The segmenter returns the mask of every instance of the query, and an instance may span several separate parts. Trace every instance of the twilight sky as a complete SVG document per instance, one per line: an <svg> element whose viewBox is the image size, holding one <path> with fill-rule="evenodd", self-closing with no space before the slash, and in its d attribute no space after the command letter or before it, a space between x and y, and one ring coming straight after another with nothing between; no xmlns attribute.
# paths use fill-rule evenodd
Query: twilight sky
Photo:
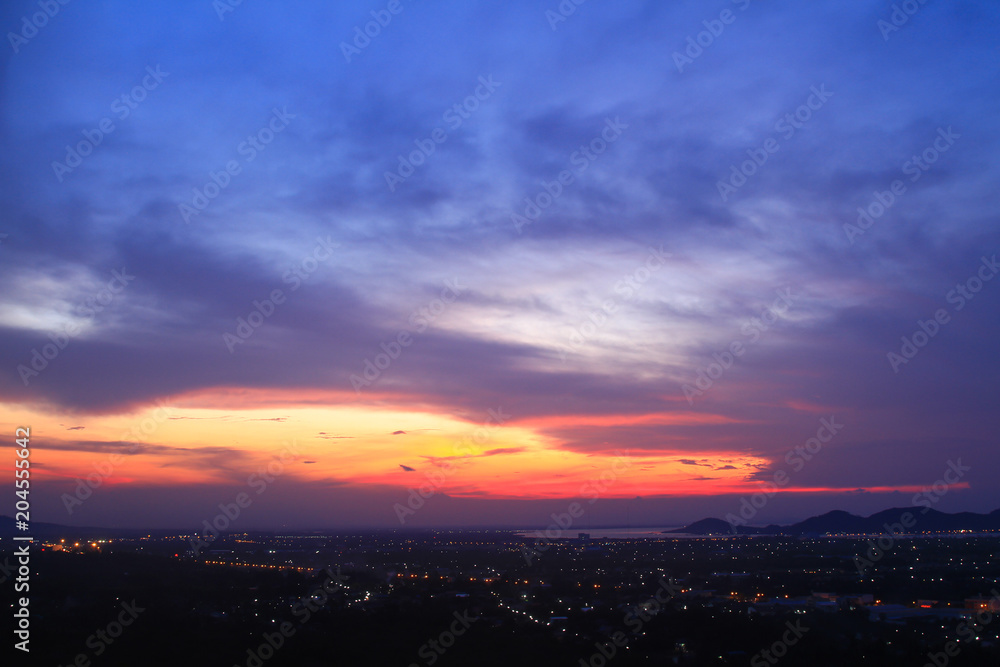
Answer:
<svg viewBox="0 0 1000 667"><path fill-rule="evenodd" d="M31 425L36 519L81 525L197 528L243 491L253 498L232 528L434 525L546 525L575 498L596 499L573 527L623 522L672 525L735 511L777 473L783 482L752 522L792 521L833 508L865 513L909 504L961 460L961 481L931 493L937 509L987 511L1000 507L998 377L997 184L1000 174L1000 5L984 1L930 2L908 17L885 0L612 2L539 2L245 2L108 0L62 4L50 19L32 1L3 3L0 24L7 35L0 70L0 434Z"/></svg>

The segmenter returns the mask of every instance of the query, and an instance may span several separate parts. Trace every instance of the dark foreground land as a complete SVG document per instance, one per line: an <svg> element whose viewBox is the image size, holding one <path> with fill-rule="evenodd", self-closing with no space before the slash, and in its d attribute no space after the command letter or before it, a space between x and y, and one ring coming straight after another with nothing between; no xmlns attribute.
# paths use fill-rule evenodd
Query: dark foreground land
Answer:
<svg viewBox="0 0 1000 667"><path fill-rule="evenodd" d="M865 539L742 537L647 540L564 540L542 544L506 533L416 533L331 536L230 535L196 556L182 537L128 538L96 543L55 540L36 548L31 561L31 655L6 664L54 665L331 666L655 665L964 666L1000 664L994 590L1000 588L1000 537L958 535L897 539L864 574L854 560L874 545ZM11 578L1 584L12 595Z"/></svg>

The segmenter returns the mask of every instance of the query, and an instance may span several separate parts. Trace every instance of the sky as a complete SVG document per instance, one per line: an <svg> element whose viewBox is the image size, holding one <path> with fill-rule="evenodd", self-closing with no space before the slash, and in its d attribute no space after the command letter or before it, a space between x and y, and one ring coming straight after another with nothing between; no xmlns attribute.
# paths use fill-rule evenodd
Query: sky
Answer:
<svg viewBox="0 0 1000 667"><path fill-rule="evenodd" d="M991 511L1000 508L998 380L997 180L1000 149L1000 7L993 2L777 1L408 2L105 2L7 2L0 10L0 142L0 435L29 426L34 519L74 525L196 529L242 500L230 529L377 527L544 527L580 506L566 530L612 524L672 526L742 512L752 523L789 522L836 508L861 513L928 503L944 511Z"/></svg>

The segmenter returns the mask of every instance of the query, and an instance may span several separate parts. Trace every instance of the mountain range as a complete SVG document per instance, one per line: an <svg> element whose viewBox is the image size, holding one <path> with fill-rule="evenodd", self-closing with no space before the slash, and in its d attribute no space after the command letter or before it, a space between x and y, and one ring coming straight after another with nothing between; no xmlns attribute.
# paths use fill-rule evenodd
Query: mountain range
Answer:
<svg viewBox="0 0 1000 667"><path fill-rule="evenodd" d="M1000 508L988 514L967 512L948 514L926 507L890 508L864 518L839 509L789 525L752 526L744 524L742 518L730 514L727 519L707 518L678 529L663 531L664 534L716 535L771 535L878 534L889 532L904 533L946 533L960 531L984 532L1000 530ZM178 531L70 527L52 523L32 522L29 534L37 538L53 538L71 535L81 538L135 537L149 535L160 537L178 534ZM25 532L17 530L13 517L0 515L0 538L9 538Z"/></svg>
<svg viewBox="0 0 1000 667"><path fill-rule="evenodd" d="M731 514L728 519L706 518L679 529L662 532L669 534L719 535L789 535L834 534L878 534L887 532L922 533L942 533L966 530L975 532L1000 531L1000 508L988 514L966 512L951 514L941 512L928 507L890 508L865 518L838 509L791 525L783 526L774 524L761 527L746 525L742 519Z"/></svg>

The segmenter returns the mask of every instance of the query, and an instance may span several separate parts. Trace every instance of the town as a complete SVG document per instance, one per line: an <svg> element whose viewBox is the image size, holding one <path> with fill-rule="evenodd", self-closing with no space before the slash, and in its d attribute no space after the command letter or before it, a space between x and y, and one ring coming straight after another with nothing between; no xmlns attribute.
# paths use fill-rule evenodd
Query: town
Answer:
<svg viewBox="0 0 1000 667"><path fill-rule="evenodd" d="M91 534L46 540L33 563L39 583L32 602L38 637L61 628L61 642L38 641L52 664L77 664L73 654L86 654L86 638L114 617L122 600L146 610L119 644L104 647L123 661L140 658L147 664L168 664L190 649L208 653L217 664L319 665L323 655L339 664L422 665L585 664L761 665L780 655L784 665L924 665L936 655L962 654L963 665L995 665L1000 653L994 614L1000 613L1000 536L965 532L903 537L865 574L855 568L855 559L870 548L870 536L720 536L628 539L593 538L587 533L550 541L528 561L522 555L534 540L515 532L444 530L406 533L391 531L350 534L223 534L206 549L192 550L189 535L154 534L101 538ZM148 655L146 646L170 644L160 655Z"/></svg>

